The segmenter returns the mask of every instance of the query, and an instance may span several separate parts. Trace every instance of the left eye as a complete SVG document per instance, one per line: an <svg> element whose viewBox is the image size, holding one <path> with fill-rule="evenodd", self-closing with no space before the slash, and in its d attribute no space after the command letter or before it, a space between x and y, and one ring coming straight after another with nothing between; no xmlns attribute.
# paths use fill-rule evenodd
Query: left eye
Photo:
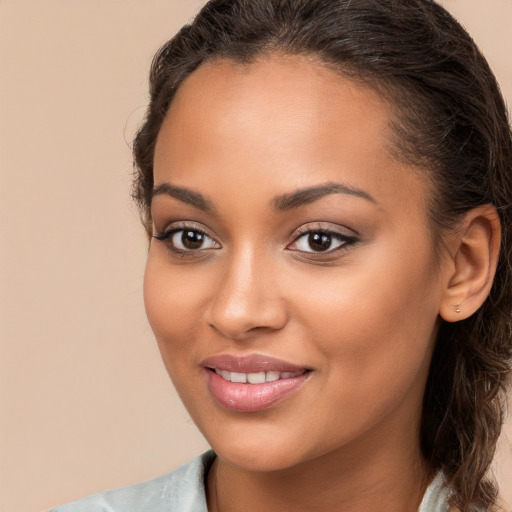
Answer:
<svg viewBox="0 0 512 512"><path fill-rule="evenodd" d="M303 251L301 252L319 253L332 251L350 242L350 238L333 232L311 231L298 237L289 248L293 250Z"/></svg>

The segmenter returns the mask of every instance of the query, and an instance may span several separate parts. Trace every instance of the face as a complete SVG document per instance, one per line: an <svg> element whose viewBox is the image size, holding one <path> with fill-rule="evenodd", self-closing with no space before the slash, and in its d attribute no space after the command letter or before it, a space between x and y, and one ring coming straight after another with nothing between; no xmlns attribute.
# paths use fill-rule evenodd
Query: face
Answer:
<svg viewBox="0 0 512 512"><path fill-rule="evenodd" d="M417 445L421 404L437 323L442 286L427 216L428 185L418 172L390 156L390 107L374 92L304 58L271 57L246 66L222 61L205 64L192 74L179 89L158 137L154 165L155 188L152 209L154 235L147 263L144 288L147 313L167 369L189 413L221 459L239 467L258 470L284 469L330 454L345 454L358 447L375 447L409 439Z"/></svg>

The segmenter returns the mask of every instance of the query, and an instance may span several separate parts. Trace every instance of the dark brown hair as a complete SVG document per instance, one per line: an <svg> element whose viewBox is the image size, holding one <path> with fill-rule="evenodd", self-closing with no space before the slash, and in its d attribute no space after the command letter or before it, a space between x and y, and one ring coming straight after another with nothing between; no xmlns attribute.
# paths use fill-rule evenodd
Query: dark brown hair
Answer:
<svg viewBox="0 0 512 512"><path fill-rule="evenodd" d="M153 185L153 159L156 140L170 103L183 80L206 61L221 58L248 63L272 53L314 56L326 65L379 91L392 105L396 114L393 124L396 155L425 170L434 186L430 215L436 240L445 229L455 226L463 213L480 205L493 204L499 213L502 225L502 243L497 273L490 295L480 310L463 322L442 324L434 352L424 400L420 437L423 454L434 470L442 470L454 490L453 503L465 512L474 504L489 511L497 499L495 486L485 475L492 460L503 419L506 387L512 353L512 139L505 106L496 81L487 63L468 34L442 7L430 0L211 0L195 19L159 50L153 61L150 78L150 102L145 120L134 141L135 172L134 191L147 231L151 234L151 197Z"/></svg>

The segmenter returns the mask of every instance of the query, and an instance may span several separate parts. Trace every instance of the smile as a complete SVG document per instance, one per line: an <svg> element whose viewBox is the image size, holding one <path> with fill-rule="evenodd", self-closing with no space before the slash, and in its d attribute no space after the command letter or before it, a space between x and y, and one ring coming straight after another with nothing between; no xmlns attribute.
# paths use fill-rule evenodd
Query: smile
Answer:
<svg viewBox="0 0 512 512"><path fill-rule="evenodd" d="M271 407L294 394L309 380L312 370L292 363L262 355L236 356L225 354L211 357L205 360L200 364L205 368L207 386L211 396L222 408L232 411L248 413L260 411Z"/></svg>
<svg viewBox="0 0 512 512"><path fill-rule="evenodd" d="M216 368L214 370L216 374L221 376L224 380L237 383L261 384L265 382L273 382L282 379L287 379L297 377L303 374L306 371L300 372L284 372L272 371L264 372L264 371L253 373L232 372Z"/></svg>

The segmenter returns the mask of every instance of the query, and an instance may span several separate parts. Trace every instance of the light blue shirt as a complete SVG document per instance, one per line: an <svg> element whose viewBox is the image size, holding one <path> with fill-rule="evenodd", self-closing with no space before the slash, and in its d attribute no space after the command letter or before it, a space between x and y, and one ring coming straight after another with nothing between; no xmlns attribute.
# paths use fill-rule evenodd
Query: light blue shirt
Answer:
<svg viewBox="0 0 512 512"><path fill-rule="evenodd" d="M204 479L215 457L213 451L209 451L172 472L149 481L117 489L101 492L53 509L48 512L207 512ZM420 506L418 512L449 512L448 500L450 492L444 485L444 477L440 472L428 487Z"/></svg>

